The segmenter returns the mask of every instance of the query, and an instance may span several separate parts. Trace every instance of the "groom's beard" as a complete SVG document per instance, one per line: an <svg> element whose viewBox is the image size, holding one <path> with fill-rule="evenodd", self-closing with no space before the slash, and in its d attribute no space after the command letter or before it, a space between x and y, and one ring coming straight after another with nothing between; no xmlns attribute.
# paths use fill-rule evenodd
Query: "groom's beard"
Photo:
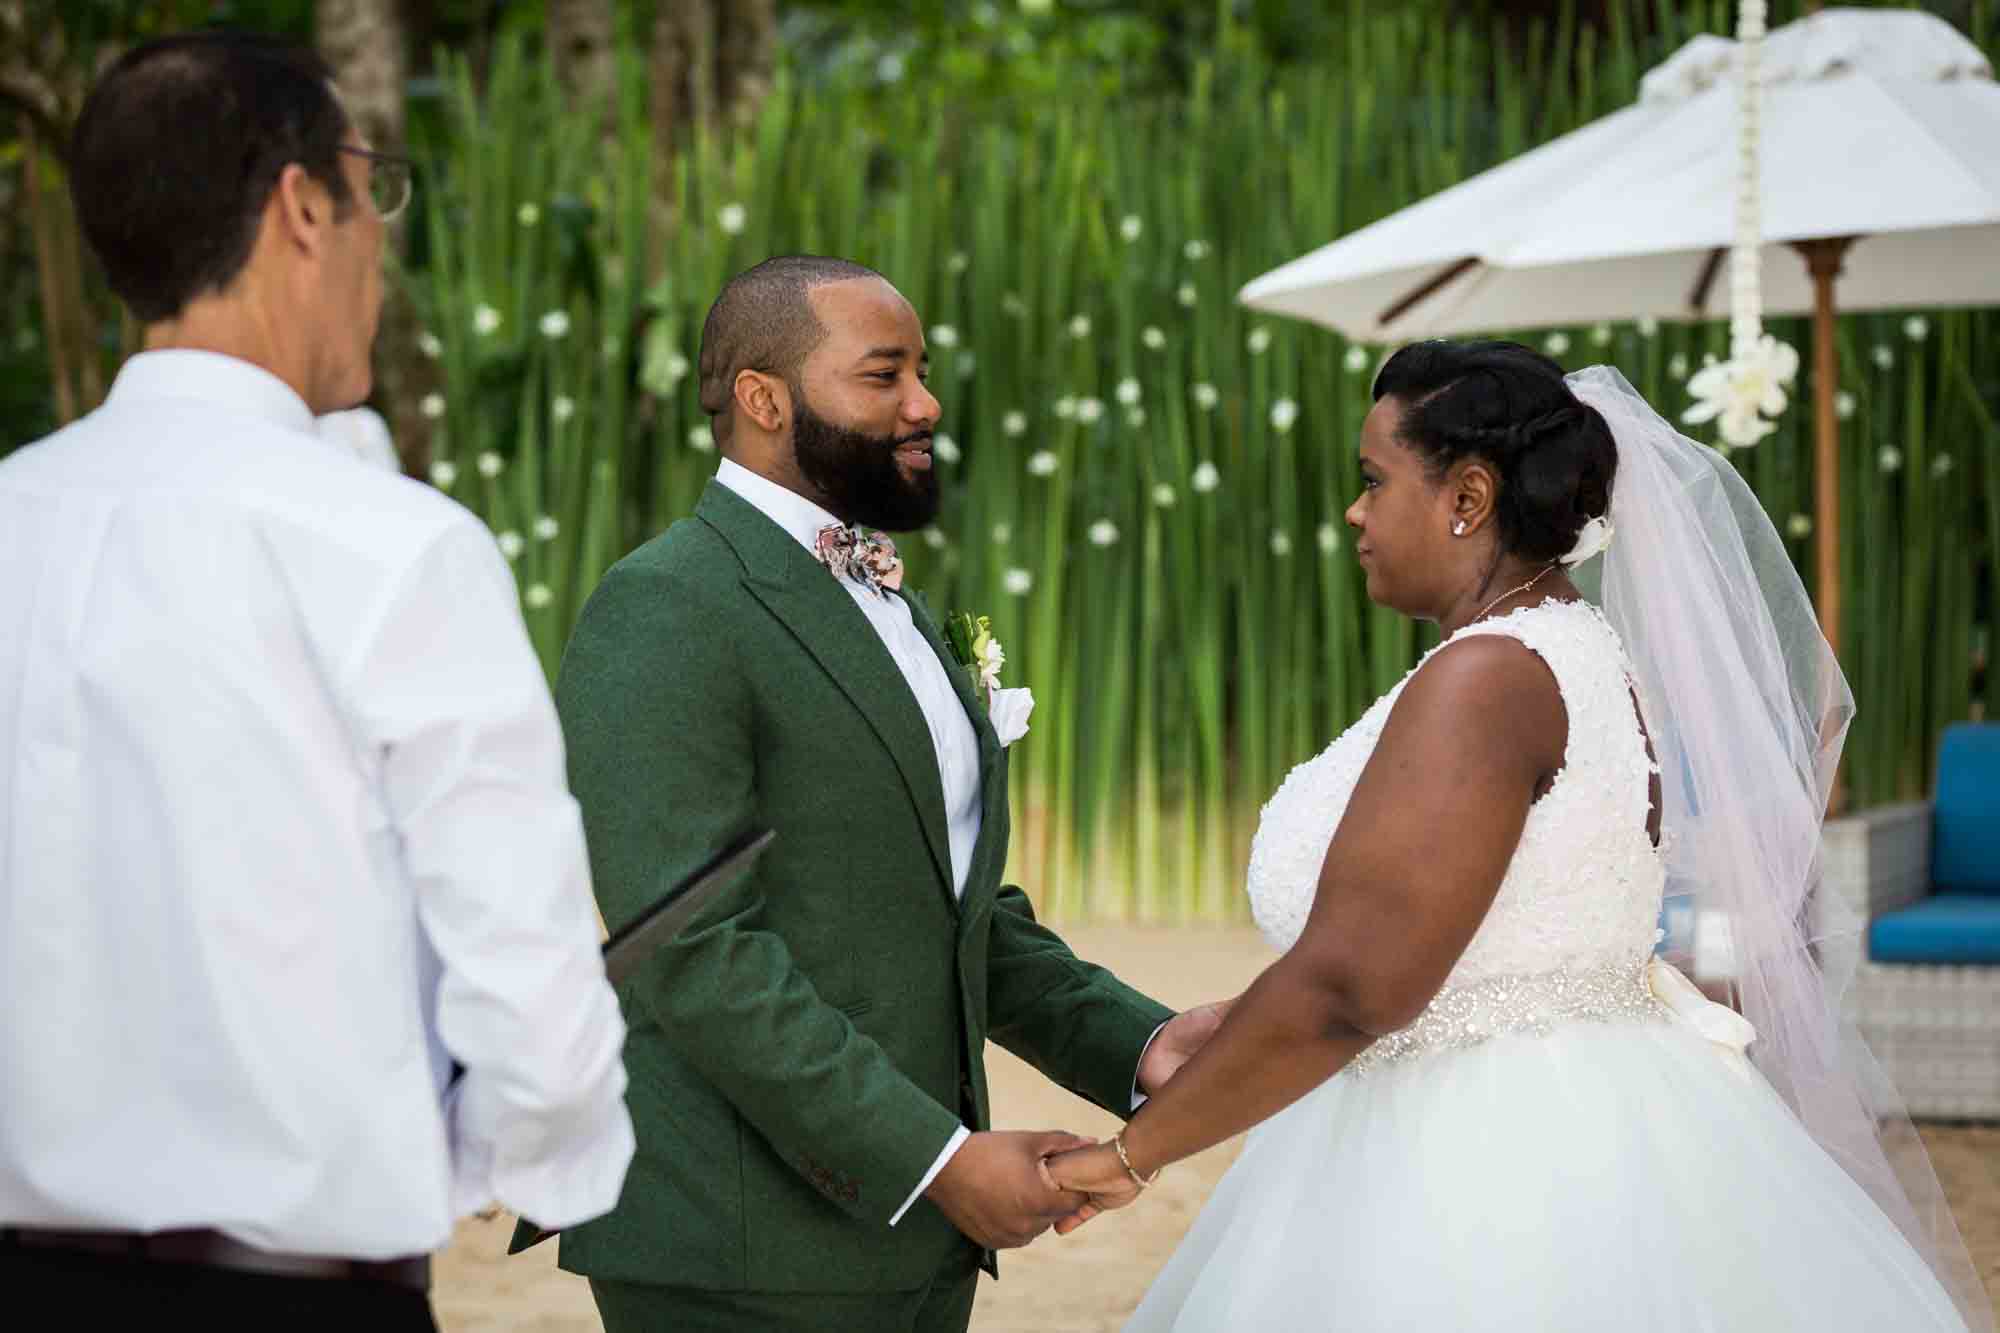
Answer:
<svg viewBox="0 0 2000 1333"><path fill-rule="evenodd" d="M897 447L931 439L932 431L923 428L908 434L876 436L835 424L816 414L795 389L794 451L801 474L824 496L825 507L849 524L903 533L927 526L936 516L940 503L938 479L934 468L906 476L894 457Z"/></svg>

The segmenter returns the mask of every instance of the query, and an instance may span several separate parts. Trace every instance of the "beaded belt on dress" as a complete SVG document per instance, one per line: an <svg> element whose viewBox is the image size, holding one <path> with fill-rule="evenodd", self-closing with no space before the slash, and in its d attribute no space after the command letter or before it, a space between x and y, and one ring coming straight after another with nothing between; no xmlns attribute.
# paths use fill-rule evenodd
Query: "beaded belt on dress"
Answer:
<svg viewBox="0 0 2000 1333"><path fill-rule="evenodd" d="M1585 968L1563 969L1546 973L1495 975L1442 989L1418 1019L1408 1027L1380 1038L1346 1067L1357 1074L1438 1051L1469 1047L1501 1035L1546 1033L1558 1023L1580 1020L1602 1021L1671 1015L1654 996L1645 979L1645 958Z"/></svg>

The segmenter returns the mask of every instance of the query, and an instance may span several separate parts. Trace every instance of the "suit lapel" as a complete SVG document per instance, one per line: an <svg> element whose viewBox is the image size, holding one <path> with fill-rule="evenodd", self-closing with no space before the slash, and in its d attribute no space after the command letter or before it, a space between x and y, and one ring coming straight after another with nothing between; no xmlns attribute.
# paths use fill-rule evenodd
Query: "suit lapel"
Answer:
<svg viewBox="0 0 2000 1333"><path fill-rule="evenodd" d="M976 696L969 672L953 657L921 593L902 594L911 611L913 622L944 666L972 726L978 741L982 817L979 837L970 862L975 868L983 865L992 853L991 840L1000 839L999 860L1004 863L1008 825L1006 768L1003 749L986 711ZM996 882L1003 866L996 864L992 876L968 875L966 894L987 890L978 882L983 878Z"/></svg>
<svg viewBox="0 0 2000 1333"><path fill-rule="evenodd" d="M895 661L849 593L785 531L729 488L711 481L695 513L726 539L744 562L744 585L791 633L837 685L870 726L895 763L920 820L931 860L947 899L955 903L941 780L929 728Z"/></svg>
<svg viewBox="0 0 2000 1333"><path fill-rule="evenodd" d="M1001 749L984 707L977 698L969 672L955 660L922 595L914 593L900 594L910 608L914 623L944 667L977 738L982 784L987 779L1000 755Z"/></svg>

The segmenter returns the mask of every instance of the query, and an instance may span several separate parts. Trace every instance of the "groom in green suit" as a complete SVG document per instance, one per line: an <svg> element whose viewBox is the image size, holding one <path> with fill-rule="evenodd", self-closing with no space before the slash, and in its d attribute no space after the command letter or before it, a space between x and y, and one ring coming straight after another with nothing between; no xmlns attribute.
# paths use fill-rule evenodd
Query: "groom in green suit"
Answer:
<svg viewBox="0 0 2000 1333"><path fill-rule="evenodd" d="M982 1054L990 1036L1078 1095L1123 1116L1188 1058L1221 1020L1216 1005L1176 1015L1074 955L1000 879L1008 849L1007 753L970 674L954 662L924 604L904 597L892 547L852 525L909 532L932 521L939 498L930 445L937 417L919 316L881 275L847 261L785 256L732 279L703 326L699 382L724 461L694 513L616 565L589 601L565 655L557 695L601 906L614 929L746 830L768 824L780 837L742 889L709 906L622 991L637 1155L615 1211L561 1236L560 1266L587 1275L607 1330L965 1330L980 1267L994 1272L994 1249L1024 1244L1085 1201L1047 1184L1039 1159L1078 1141L1066 1134L992 1132Z"/></svg>

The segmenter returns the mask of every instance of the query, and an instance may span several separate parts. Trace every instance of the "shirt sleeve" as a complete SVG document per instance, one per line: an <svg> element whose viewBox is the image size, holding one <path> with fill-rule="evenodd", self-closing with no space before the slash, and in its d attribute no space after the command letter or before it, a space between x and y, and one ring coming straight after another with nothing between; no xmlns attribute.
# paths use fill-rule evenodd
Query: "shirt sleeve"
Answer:
<svg viewBox="0 0 2000 1333"><path fill-rule="evenodd" d="M1143 1066L1147 1051L1163 1030L1167 1023L1161 1023L1153 1032L1141 1049L1138 1061L1134 1071L1131 1087L1131 1110L1135 1113L1148 1099L1148 1095L1140 1091L1137 1081L1137 1070Z"/></svg>
<svg viewBox="0 0 2000 1333"><path fill-rule="evenodd" d="M970 1131L961 1124L953 1134L941 1152L910 1194L889 1219L888 1225L894 1227L909 1209L914 1204L970 1136Z"/></svg>
<svg viewBox="0 0 2000 1333"><path fill-rule="evenodd" d="M494 1200L548 1228L571 1226L612 1209L634 1150L633 1129L622 1098L624 1024L602 966L580 816L565 783L563 742L545 679L522 622L513 577L489 533L467 520L436 538L405 573L356 647L344 690L379 775L381 794L400 839L418 924L441 962L434 1017L436 1035L464 1073L445 1105L454 1158L454 1206L468 1212Z"/></svg>

